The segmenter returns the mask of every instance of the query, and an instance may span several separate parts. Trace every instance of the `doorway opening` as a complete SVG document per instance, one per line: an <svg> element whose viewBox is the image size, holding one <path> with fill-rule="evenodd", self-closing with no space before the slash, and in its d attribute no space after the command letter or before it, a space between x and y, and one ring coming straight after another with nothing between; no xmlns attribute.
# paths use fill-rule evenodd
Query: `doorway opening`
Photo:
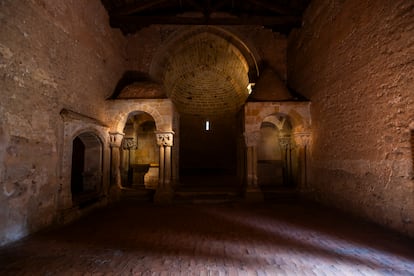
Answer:
<svg viewBox="0 0 414 276"><path fill-rule="evenodd" d="M97 201L103 191L102 188L102 166L103 154L102 143L98 137L93 133L89 132L85 132L74 138L72 145L72 157L71 180L71 186L72 200L74 204L85 205Z"/></svg>
<svg viewBox="0 0 414 276"><path fill-rule="evenodd" d="M155 189L158 183L159 163L159 148L156 141L155 133L157 128L153 117L147 113L143 112L134 112L129 115L124 128L125 135L122 142L121 155L121 174L122 186L127 187L142 188Z"/></svg>
<svg viewBox="0 0 414 276"><path fill-rule="evenodd" d="M263 191L280 188L294 187L296 182L295 169L296 167L297 159L292 137L292 126L288 117L283 114L275 114L265 118L261 125L260 130L261 138L258 146L257 165L258 183Z"/></svg>
<svg viewBox="0 0 414 276"><path fill-rule="evenodd" d="M220 185L237 184L239 153L240 150L238 142L238 138L241 134L241 123L239 118L236 114L231 116L223 116L206 119L200 115L194 115L182 114L180 117L180 182L184 184L201 185Z"/></svg>

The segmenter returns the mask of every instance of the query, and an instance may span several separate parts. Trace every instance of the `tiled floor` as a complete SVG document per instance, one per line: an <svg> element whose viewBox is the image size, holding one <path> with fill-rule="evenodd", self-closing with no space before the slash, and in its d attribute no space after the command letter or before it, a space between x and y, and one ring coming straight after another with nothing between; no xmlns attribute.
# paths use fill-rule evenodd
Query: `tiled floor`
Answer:
<svg viewBox="0 0 414 276"><path fill-rule="evenodd" d="M206 204L176 204L164 206L142 203L124 202L99 211L62 229L39 234L0 250L0 275L414 275L414 242L367 223L352 219L337 212L309 204L258 204L252 205L240 203Z"/></svg>

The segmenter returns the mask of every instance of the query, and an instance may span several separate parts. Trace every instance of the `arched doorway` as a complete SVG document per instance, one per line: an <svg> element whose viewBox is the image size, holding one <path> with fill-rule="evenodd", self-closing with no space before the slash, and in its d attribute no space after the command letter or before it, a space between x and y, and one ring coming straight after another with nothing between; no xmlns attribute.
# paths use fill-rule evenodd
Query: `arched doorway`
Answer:
<svg viewBox="0 0 414 276"><path fill-rule="evenodd" d="M284 114L275 114L265 118L261 124L260 129L260 140L258 145L257 162L258 162L257 167L258 183L262 190L270 189L280 187L295 187L297 178L295 175L297 164L297 157L294 150L295 147L292 135L292 126L289 117Z"/></svg>
<svg viewBox="0 0 414 276"><path fill-rule="evenodd" d="M158 182L159 162L159 147L156 140L155 132L157 129L156 124L152 116L145 112L132 112L127 118L123 132L125 133L122 143L121 150L121 174L122 186L127 187L142 187L154 189L156 188Z"/></svg>
<svg viewBox="0 0 414 276"><path fill-rule="evenodd" d="M72 144L72 155L71 178L71 191L73 204L84 204L98 198L102 193L102 168L103 152L101 140L92 132L86 132L74 137Z"/></svg>

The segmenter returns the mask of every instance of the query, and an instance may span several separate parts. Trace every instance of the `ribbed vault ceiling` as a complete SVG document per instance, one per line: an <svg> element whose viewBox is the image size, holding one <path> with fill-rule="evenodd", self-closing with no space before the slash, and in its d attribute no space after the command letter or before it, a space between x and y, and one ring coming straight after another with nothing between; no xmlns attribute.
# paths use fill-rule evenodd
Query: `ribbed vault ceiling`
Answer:
<svg viewBox="0 0 414 276"><path fill-rule="evenodd" d="M187 114L205 115L205 116L236 112L243 104L248 96L247 86L249 82L248 73L249 67L244 57L238 49L232 44L226 40L214 34L206 32L195 35L182 42L173 49L170 52L164 68L163 82L168 95L175 104L179 112Z"/></svg>

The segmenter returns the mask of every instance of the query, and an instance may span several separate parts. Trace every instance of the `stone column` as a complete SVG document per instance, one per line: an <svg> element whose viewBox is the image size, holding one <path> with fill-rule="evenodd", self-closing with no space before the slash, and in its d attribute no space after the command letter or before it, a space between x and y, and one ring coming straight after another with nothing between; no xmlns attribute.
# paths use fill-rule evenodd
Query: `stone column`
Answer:
<svg viewBox="0 0 414 276"><path fill-rule="evenodd" d="M289 136L281 136L280 135L279 140L280 145L283 150L283 154L284 166L285 170L284 171L284 184L289 186L292 184L291 177L292 179L291 172L292 168L291 167L291 137Z"/></svg>
<svg viewBox="0 0 414 276"><path fill-rule="evenodd" d="M308 185L307 181L308 175L308 150L310 142L310 133L295 133L294 136L296 143L299 147L298 153L299 153L298 159L299 161L300 174L299 181L299 189L302 191L307 191L308 189Z"/></svg>
<svg viewBox="0 0 414 276"><path fill-rule="evenodd" d="M246 200L252 202L256 202L263 201L263 193L258 185L257 170L257 145L260 138L260 132L258 131L253 132L245 133L246 152L247 156L246 161L246 167L247 179L245 195Z"/></svg>
<svg viewBox="0 0 414 276"><path fill-rule="evenodd" d="M131 150L135 149L137 148L137 144L134 137L124 137L122 145L122 149L128 152L127 159L127 180L125 184L124 182L124 185L131 186L133 185L133 170L131 166Z"/></svg>
<svg viewBox="0 0 414 276"><path fill-rule="evenodd" d="M110 137L111 157L111 177L110 186L111 191L115 187L121 188L122 187L121 183L120 164L120 149L121 145L124 135L123 133L115 132L111 132L109 133Z"/></svg>
<svg viewBox="0 0 414 276"><path fill-rule="evenodd" d="M171 157L171 148L173 145L173 139L174 131L167 131L165 132L156 132L157 143L160 148L159 173L159 181L154 198L155 203L167 203L172 201L174 195L171 183L171 174L172 170Z"/></svg>

